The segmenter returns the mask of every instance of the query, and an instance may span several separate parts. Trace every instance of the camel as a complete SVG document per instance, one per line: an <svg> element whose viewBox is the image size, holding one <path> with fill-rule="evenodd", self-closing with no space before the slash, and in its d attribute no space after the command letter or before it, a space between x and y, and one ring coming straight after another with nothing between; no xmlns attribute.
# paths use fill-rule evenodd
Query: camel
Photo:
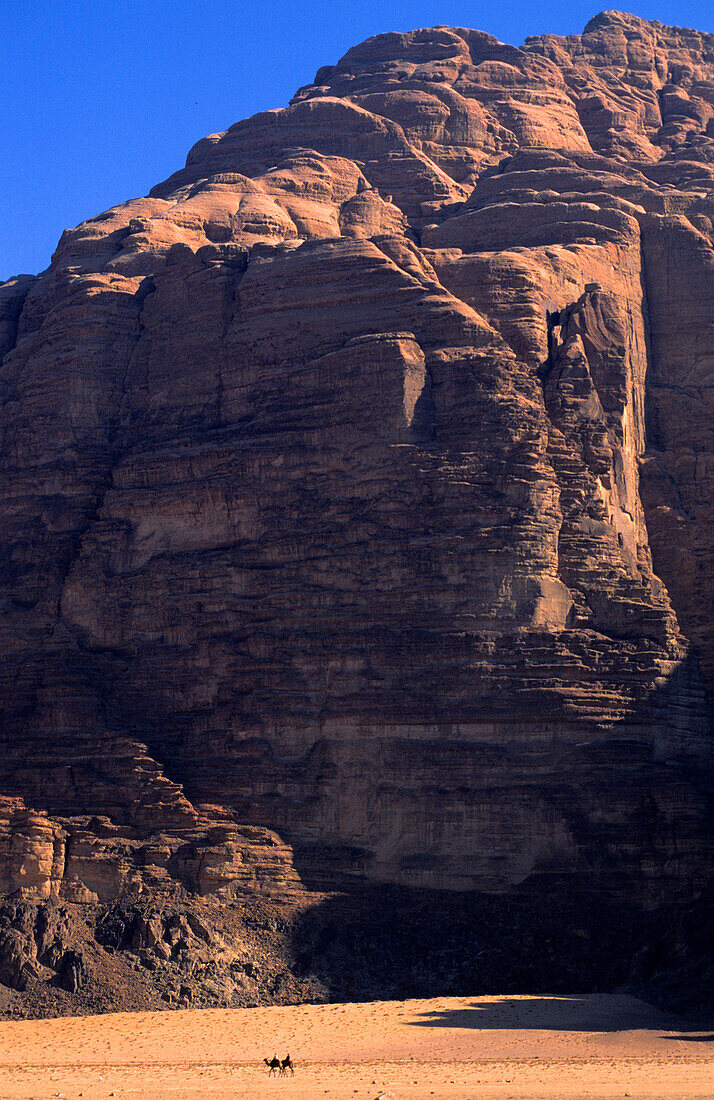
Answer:
<svg viewBox="0 0 714 1100"><path fill-rule="evenodd" d="M291 1075L294 1076L294 1068L289 1053L285 1057L281 1062L281 1075L287 1075L287 1071L289 1070Z"/></svg>
<svg viewBox="0 0 714 1100"><path fill-rule="evenodd" d="M282 1064L275 1054L270 1062L267 1058L263 1059L264 1063L269 1067L268 1076L273 1076L278 1070L282 1076L283 1073Z"/></svg>

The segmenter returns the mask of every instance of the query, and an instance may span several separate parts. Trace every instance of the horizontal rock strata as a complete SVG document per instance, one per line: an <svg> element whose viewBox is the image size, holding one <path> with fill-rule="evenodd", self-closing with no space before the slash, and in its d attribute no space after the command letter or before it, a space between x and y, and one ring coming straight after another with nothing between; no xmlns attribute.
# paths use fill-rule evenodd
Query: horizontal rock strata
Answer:
<svg viewBox="0 0 714 1100"><path fill-rule="evenodd" d="M475 30L439 28L373 37L324 70L286 108L257 115L195 145L184 168L152 190L64 233L47 271L0 286L0 417L2 540L0 551L0 889L22 900L101 904L130 895L292 893L365 879L404 886L489 891L543 890L564 876L588 891L652 907L698 896L711 858L712 747L709 705L714 684L714 438L710 408L714 370L714 36L605 11L578 36L529 38L520 50Z"/></svg>

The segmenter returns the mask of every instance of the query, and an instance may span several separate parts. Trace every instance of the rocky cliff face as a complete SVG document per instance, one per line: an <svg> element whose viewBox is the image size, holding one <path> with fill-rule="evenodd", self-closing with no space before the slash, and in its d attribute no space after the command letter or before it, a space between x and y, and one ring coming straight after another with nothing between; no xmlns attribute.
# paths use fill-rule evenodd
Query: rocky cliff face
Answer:
<svg viewBox="0 0 714 1100"><path fill-rule="evenodd" d="M351 50L282 109L263 113L197 143L182 170L151 191L64 233L47 271L0 287L1 601L0 879L13 897L103 904L131 893L281 894L364 879L407 886L510 893L567 878L591 892L654 906L698 896L711 855L711 693L714 689L714 311L714 36L606 11L575 37L532 37L518 50L476 30L439 28L378 36Z"/></svg>

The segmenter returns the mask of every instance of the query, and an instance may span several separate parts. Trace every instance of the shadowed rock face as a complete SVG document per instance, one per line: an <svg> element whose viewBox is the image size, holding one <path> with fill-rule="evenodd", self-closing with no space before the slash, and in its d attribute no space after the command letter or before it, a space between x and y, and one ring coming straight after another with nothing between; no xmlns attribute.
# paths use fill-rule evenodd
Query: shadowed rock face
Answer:
<svg viewBox="0 0 714 1100"><path fill-rule="evenodd" d="M579 36L530 38L520 50L473 30L439 28L378 36L351 50L281 110L263 113L197 143L183 169L152 191L64 233L47 271L0 286L1 589L0 886L13 896L107 902L128 892L281 893L362 878L417 887L505 892L566 876L592 890L650 906L698 895L711 854L712 747L708 700L714 687L714 310L714 36L606 11Z"/></svg>

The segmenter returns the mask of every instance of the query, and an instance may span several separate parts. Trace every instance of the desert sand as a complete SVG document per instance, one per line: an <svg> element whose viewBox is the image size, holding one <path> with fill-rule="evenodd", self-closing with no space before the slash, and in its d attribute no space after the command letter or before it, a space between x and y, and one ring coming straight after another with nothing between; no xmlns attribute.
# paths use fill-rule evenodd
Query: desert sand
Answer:
<svg viewBox="0 0 714 1100"><path fill-rule="evenodd" d="M0 1094L1 1098L78 1097L97 1099L141 1096L145 1100L167 1097L250 1098L289 1096L296 1100L325 1096L332 1100L359 1097L411 1100L418 1097L559 1100L584 1097L690 1100L714 1096L714 1034L685 1030L679 1021L627 995L447 998L393 1002L126 1014L0 1023ZM296 1065L295 1077L270 1078L261 1058L289 1053Z"/></svg>

